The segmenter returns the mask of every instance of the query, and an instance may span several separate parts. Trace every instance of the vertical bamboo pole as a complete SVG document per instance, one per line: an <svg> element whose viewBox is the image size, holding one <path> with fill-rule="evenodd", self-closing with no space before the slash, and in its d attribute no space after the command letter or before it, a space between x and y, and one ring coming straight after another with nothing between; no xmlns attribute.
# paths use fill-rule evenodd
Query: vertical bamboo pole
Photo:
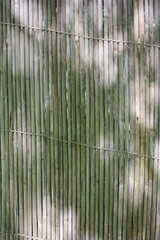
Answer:
<svg viewBox="0 0 160 240"><path fill-rule="evenodd" d="M144 109L144 104L143 106L144 101L143 99L145 94L144 90L143 77L144 79L143 72L143 61L144 55L143 57L144 51L143 52L144 48L143 46L144 40L144 33L143 14L143 1L139 2L139 37L141 45L139 51L139 77L140 81L139 86L140 91L139 98L139 106L140 110L139 123L140 127L139 125L140 147L139 149L140 153L144 154L144 149L145 141L144 143L145 138L144 125L144 118L145 114ZM143 194L144 174L144 159L145 158L141 157L139 163L139 177L138 192L139 190L138 197L138 219L137 238L140 239L142 238L142 230L143 232L142 225L143 205Z"/></svg>
<svg viewBox="0 0 160 240"><path fill-rule="evenodd" d="M61 37L61 99L62 123L61 125L62 129L62 133L61 135L62 139L66 140L67 138L67 115L66 90L66 41L66 36L63 34ZM67 149L67 143L62 143L62 164L61 183L62 187L61 198L61 215L62 213L61 220L61 231L63 231L62 235L61 233L61 238L66 239L67 237L67 215L65 209L67 205L67 184L68 178L67 174L68 168ZM62 31L66 31L66 5L65 1L62 1L61 10L61 29Z"/></svg>
<svg viewBox="0 0 160 240"><path fill-rule="evenodd" d="M4 186L2 189L2 232L8 232L8 228L7 215L8 215L7 208L8 202L7 195L7 173L8 175L7 168L8 155L7 152L7 132L5 132L1 134L1 144L2 164L2 186ZM1 76L2 76L1 80L2 84L1 88L2 94L2 100L1 105L2 103L1 111L2 115L1 124L1 128L3 129L7 129L8 125L7 116L7 109L5 112L5 110L7 107L7 94L6 90L7 84L7 45L7 37L6 26L3 26L2 44L3 46L2 50L3 54L3 59L2 66L3 70L1 72ZM2 18L4 22L6 19L6 5L4 1L3 0L2 7ZM5 239L8 239L7 236L4 236Z"/></svg>
<svg viewBox="0 0 160 240"><path fill-rule="evenodd" d="M109 78L109 66L108 45L109 45L108 41L104 41L104 85L105 91L104 95L105 115L105 120L104 125L105 129L104 133L105 137L104 145L105 147L109 147L109 114L108 110L109 106L109 88L108 84ZM104 165L105 163L104 173L105 177L104 182L104 203L105 201L104 210L104 238L109 238L108 234L109 232L109 207L109 152L107 151L105 151L105 160ZM104 1L104 38L108 38L109 31L108 22L108 17L109 11L107 1Z"/></svg>
<svg viewBox="0 0 160 240"><path fill-rule="evenodd" d="M58 88L58 79L57 62L58 60L57 49L56 49L58 41L58 34L53 34L53 36L55 39L55 47L53 51L54 61L53 60L54 68L53 78L54 94L54 133L54 137L57 138L58 138L58 122L59 124L58 117L58 93L59 95ZM58 220L59 222L58 215L59 217L58 208L58 174L59 170L58 163L58 143L56 140L54 143L54 166L55 172L54 170L55 178L54 195L55 195L54 200L55 201L54 203L55 225L52 227L56 228L54 229L55 237L56 238L58 239L59 235L58 226ZM55 27L57 23L55 18ZM57 2L55 2L55 5L57 5ZM56 19L56 16L55 17Z"/></svg>
<svg viewBox="0 0 160 240"><path fill-rule="evenodd" d="M135 89L134 80L134 67L135 69L134 62L133 53L134 49L134 45L130 44L129 45L129 59L130 59L128 67L129 69L129 79L128 77L129 85L129 97L130 95L129 102L129 110L130 108L129 117L129 121L130 131L129 136L130 134L129 150L134 153L135 132L134 127L135 118L134 105L135 107L134 96ZM127 211L127 222L128 220L127 229L127 239L132 239L133 234L132 227L133 221L132 223L133 209L133 204L134 176L134 157L131 155L129 155L128 170L129 179L128 177L129 184L128 189L127 204L128 202ZM130 4L128 4L128 36L129 40L133 39L133 5L130 1Z"/></svg>
<svg viewBox="0 0 160 240"><path fill-rule="evenodd" d="M125 125L124 134L124 147L125 151L129 151L129 145L130 147L129 138L129 130L130 132L129 125L129 110L130 112L129 103L130 105L129 96L129 69L128 71L129 66L128 61L129 63L129 44L124 44L124 89L124 104L125 108L124 115L124 127ZM123 222L123 228L122 237L124 240L127 239L127 225L128 221L127 216L127 206L128 208L127 201L128 189L129 185L128 180L129 174L128 169L129 165L129 161L130 157L129 154L125 154L124 157L124 195ZM126 9L127 1L124 1L123 4L123 17L124 21L123 36L124 40L128 39L128 11Z"/></svg>
<svg viewBox="0 0 160 240"><path fill-rule="evenodd" d="M155 146L154 148L155 136L156 135L155 133L156 129L155 124L155 119L156 113L155 108L156 94L156 88L158 88L154 85L156 84L155 77L155 58L154 60L155 52L155 48L153 47L151 47L150 56L150 72L151 74L150 83L150 127L151 131L150 136L151 134L150 141L150 155L153 156L154 156L154 152ZM155 161L152 159L150 159L150 171L152 175L152 186L151 209L151 234L150 238L153 239L155 239L155 223L156 203L156 197L155 199L156 193L156 161ZM155 42L155 32L154 21L155 23L154 14L154 1L150 1L150 40L151 44L154 44Z"/></svg>
<svg viewBox="0 0 160 240"><path fill-rule="evenodd" d="M113 139L114 142L113 145L114 148L117 149L119 148L119 122L119 113L118 109L119 103L119 98L118 79L118 45L115 41L113 44L113 80L114 87L110 86L111 87L115 89L113 89L114 99L113 112L114 116L113 121L114 126ZM113 158L114 164L114 181L113 186L114 198L113 223L113 238L118 238L117 234L118 226L118 172L119 158L118 153L114 153L114 160ZM118 25L118 12L117 5L116 1L113 1L113 38L116 39L118 38L117 23Z"/></svg>
<svg viewBox="0 0 160 240"><path fill-rule="evenodd" d="M149 142L148 144L149 138L149 133L148 129L149 125L149 97L148 99L149 93L149 52L150 50L147 46L144 51L145 51L145 60L146 58L145 65L145 123L146 127L145 132L145 153L148 154L148 148ZM144 239L147 238L147 216L148 198L148 160L149 162L148 158L145 158L145 167L144 186L144 190L145 188L144 195L144 201L143 225L143 237ZM145 16L145 31L144 40L145 42L149 42L149 16L148 11L149 13L149 8L148 1L145 1L145 6L144 10Z"/></svg>
<svg viewBox="0 0 160 240"><path fill-rule="evenodd" d="M50 190L51 198L50 202L51 206L50 213L51 217L50 222L50 238L55 238L55 208L54 210L55 202L55 166L54 147L54 142L52 138L53 136L54 138L54 98L55 100L54 91L54 78L55 66L56 50L55 48L56 38L54 33L50 33L49 53L50 57L49 58L49 86L50 106L50 137L51 135L50 144L50 164L51 170L50 168L51 180ZM56 2L54 1L52 1L49 6L48 8L50 12L49 17L49 28L54 29L56 28L56 11L55 13L56 7Z"/></svg>
<svg viewBox="0 0 160 240"><path fill-rule="evenodd" d="M45 89L46 91L46 84L45 86L46 81L45 74L47 75L46 70L46 55L47 55L46 51L48 50L46 46L46 39L44 38L47 38L46 33L43 31L41 31L41 43L42 41L41 50L41 59L42 57L41 68L42 69L41 76L42 80L41 81L41 106L42 111L41 112L41 122L42 134L45 135L46 133L46 111L47 99ZM47 236L47 182L46 178L47 164L47 158L48 154L46 157L46 138L43 139L42 148L42 194L42 200L43 198L42 205L42 238L46 238ZM47 20L46 22L47 15L46 17L46 4L44 1L40 4L42 4L42 19L41 24L42 22L42 27L47 27L46 24Z"/></svg>
<svg viewBox="0 0 160 240"><path fill-rule="evenodd" d="M50 120L50 132L51 136L55 137L55 129L56 125L54 121L55 117L55 113L54 102L56 101L57 97L55 93L56 85L55 87L54 81L57 81L56 76L56 36L58 36L54 33L52 33L52 39L51 44L52 54L51 67L52 69L50 79L50 88L51 100L50 109L51 113ZM52 206L51 215L52 213L51 219L51 223L52 233L51 235L53 239L56 237L55 232L56 227L55 214L55 200L56 202L55 193L56 189L55 188L55 142L53 141L51 141L51 193L52 198L51 200ZM53 14L51 18L51 28L54 29L56 28L56 1L52 1L51 9L52 14Z"/></svg>
<svg viewBox="0 0 160 240"><path fill-rule="evenodd" d="M79 37L76 36L75 39L75 77L74 81L75 81L76 107L76 118L75 129L76 127L75 134L75 138L77 142L80 142L80 96L80 78L79 74L80 70L80 41ZM74 233L75 235L74 234L75 239L80 239L80 194L80 169L81 165L80 160L80 146L79 143L76 147L76 153L74 161L75 161L75 167L74 174L76 178L76 187L77 193L75 197L76 199L76 229ZM75 34L79 34L80 33L79 18L80 18L79 14L80 2L79 0L75 0L74 3L74 10L75 26L74 24L75 29L74 30Z"/></svg>
<svg viewBox="0 0 160 240"><path fill-rule="evenodd" d="M36 100L36 130L37 134L44 134L43 115L44 117L43 100L43 50L43 32L38 30L37 35L37 69L36 76L37 74L36 81L36 87L35 89L37 97ZM43 192L42 184L43 180L42 179L42 166L43 156L43 150L44 138L39 136L37 136L37 213L38 225L37 230L38 230L37 234L38 238L42 238L42 231L43 227L42 216L43 199L42 190ZM42 27L43 25L42 1L38 1L40 2L37 2L37 15L38 13L37 20L37 26Z"/></svg>
<svg viewBox="0 0 160 240"><path fill-rule="evenodd" d="M50 135L50 117L49 119L50 113L50 105L49 86L49 57L50 59L49 52L49 47L50 35L49 31L48 31L44 32L44 76L43 74L44 80L44 99L45 109L44 122L45 132L47 136ZM45 174L46 176L46 228L46 238L50 238L50 209L50 183L51 179L50 172L50 139L46 138L45 141L45 150L46 150L45 154L46 160L45 158L46 166L45 164L46 168ZM49 21L50 13L49 15L50 7L49 2L43 2L43 8L44 26L45 28L49 28Z"/></svg>
<svg viewBox="0 0 160 240"><path fill-rule="evenodd" d="M67 154L68 160L68 192L67 207L68 213L67 218L68 216L67 233L67 237L70 238L71 238L72 229L71 220L71 209L70 211L72 200L72 158L71 153L72 149L71 144L71 117L72 119L71 112L71 74L71 45L72 37L68 36L66 36L66 78L67 98L67 114L68 126L67 130L68 142L68 147L67 151L68 155ZM72 7L72 0L70 3L70 0L67 0L66 3L66 31L69 32L70 32L71 17Z"/></svg>
<svg viewBox="0 0 160 240"><path fill-rule="evenodd" d="M89 63L84 61L86 61L85 54L85 41L83 37L79 38L80 43L80 47L79 52L80 50L80 77L79 75L80 83L80 142L82 143L86 143L86 115L85 113L86 111L85 106L86 108L85 101L86 86L85 71L85 63L87 64ZM85 217L86 209L86 148L82 146L81 145L80 154L80 184L79 182L80 188L80 214L79 218L80 224L80 234L79 239L85 239L85 227L86 215ZM79 2L79 33L83 35L84 33L85 22L87 3L85 3L81 0Z"/></svg>
<svg viewBox="0 0 160 240"><path fill-rule="evenodd" d="M31 132L31 112L30 85L32 80L30 80L30 42L31 40L29 36L30 31L27 29L25 29L25 64L26 82L26 109L27 107L26 116L27 126L26 128L27 132ZM32 231L31 227L32 225L31 212L32 207L31 206L31 187L32 189L31 182L31 153L31 137L29 134L27 137L27 147L26 151L27 151L26 155L27 161L27 197L26 195L27 201L27 212L26 214L28 219L27 220L27 233L30 237L32 235ZM29 15L30 17L29 11L30 3L29 1L27 5L27 10L25 11L27 22L28 25L29 23Z"/></svg>
<svg viewBox="0 0 160 240"><path fill-rule="evenodd" d="M59 88L59 51L59 34L57 34L57 51L56 53L57 57L56 66L57 70L55 73L55 79L54 83L55 87L54 89L55 99L55 121L54 119L55 125L55 138L59 138L59 99L60 95ZM59 228L59 195L59 157L58 153L59 149L59 144L56 140L55 145L55 175L56 179L55 184L56 191L55 192L56 199L55 204L56 217L55 221L56 227L56 238L59 239L59 233L60 235ZM59 5L59 1L57 1L57 25L57 29L60 29L60 24Z"/></svg>
<svg viewBox="0 0 160 240"><path fill-rule="evenodd" d="M13 135L14 149L14 232L16 233L18 230L18 218L17 214L18 206L18 188L17 171L17 135L16 131ZM16 61L17 59L15 43L16 45L16 33L15 28L12 28L12 36L13 46L14 46L12 50L13 60L12 70L13 78L13 98L14 112L14 116L13 129L17 129L17 110L16 93ZM11 8L12 6L13 12L12 22L14 22L15 4L15 2L13 2ZM15 238L16 239L17 239L16 235Z"/></svg>
<svg viewBox="0 0 160 240"><path fill-rule="evenodd" d="M89 44L89 52L90 62L89 69L90 89L90 135L90 143L93 147L95 144L95 99L95 95L94 76L94 67L93 62L94 64L93 58L95 57L93 52L94 42L93 44L93 39L90 39ZM94 238L94 233L95 225L94 227L95 211L95 149L90 148L90 163L89 161L90 166L90 191L89 195L90 199L89 217L90 219L89 234L89 238ZM94 13L94 1L90 1L89 6L89 17L91 20ZM89 25L89 36L93 37L94 31L93 33L94 28L93 21L90 20Z"/></svg>
<svg viewBox="0 0 160 240"><path fill-rule="evenodd" d="M48 37L46 41L47 61L48 61L46 66L47 80L48 81L47 86L47 93L46 95L48 99L46 106L47 106L47 113L46 117L48 120L48 122L46 126L46 132L48 136L51 136L51 123L50 119L51 113L51 107L52 99L51 86L52 66L52 62L51 64L52 58L52 33L49 31L45 33L49 36ZM52 237L51 232L51 222L52 218L51 213L52 213L51 202L51 183L52 185L51 170L52 159L51 150L51 139L48 139L48 146L46 146L46 149L48 153L47 159L47 173L46 171L47 177L47 222L47 238L51 238ZM47 29L51 29L52 17L52 10L51 1L49 1L46 6L46 15L47 13L46 21L47 23L46 22Z"/></svg>
<svg viewBox="0 0 160 240"><path fill-rule="evenodd" d="M94 122L95 132L94 145L99 146L100 127L100 123L99 100L99 54L99 41L95 40L94 39L93 46L93 67L94 81L95 95L94 99L95 103L95 118L94 116L95 124ZM94 176L95 194L95 210L94 208L95 213L94 232L95 239L97 240L99 232L99 206L99 171L100 167L99 163L100 159L100 153L99 149L96 149L95 152L95 172ZM95 37L97 37L99 33L98 16L98 2L94 1L93 7L94 15L93 23L94 25L93 33Z"/></svg>
<svg viewBox="0 0 160 240"><path fill-rule="evenodd" d="M88 61L88 64L85 64L85 68L86 86L86 143L87 145L90 144L90 81L90 74L89 70L90 58L90 48L89 50L91 40L85 39L85 58L87 63ZM90 238L90 150L87 146L86 151L86 240L89 240ZM92 3L90 2L92 1L86 1L85 10L85 35L88 35L90 30L89 29L90 21L89 23L89 18L90 14L89 9L91 10ZM88 7L88 12L87 9L87 5Z"/></svg>
<svg viewBox="0 0 160 240"><path fill-rule="evenodd" d="M144 69L143 65L144 65L143 61L144 57L144 45L143 47L144 39L144 19L143 15L144 11L143 6L143 1L140 1L139 4L139 34L141 46L140 47L140 56L139 60L140 70L140 114L140 146L141 144L140 150L139 148L141 154L145 154L145 130L144 132L145 126L145 112L144 99L145 95L144 76ZM139 191L138 210L139 214L138 215L138 239L142 239L143 231L143 206L143 200L144 196L143 192L144 186L144 174L145 168L144 159L142 156L140 159L139 171L140 169L139 176Z"/></svg>
<svg viewBox="0 0 160 240"><path fill-rule="evenodd" d="M152 46L149 50L148 58L149 60L149 85L148 83L149 90L149 94L148 113L148 128L149 132L148 137L148 155L151 155L152 157L153 138L153 108L151 108L152 104L152 98L154 93L154 89L153 68L152 70L153 64L153 52L154 50ZM151 227L152 219L152 200L153 180L153 164L152 159L148 158L148 204L147 223L147 239L151 238L152 231ZM148 38L150 43L153 44L153 1L149 1L149 6L148 10L149 10L148 14L149 18L149 33Z"/></svg>
<svg viewBox="0 0 160 240"><path fill-rule="evenodd" d="M37 31L32 31L32 38L33 50L32 48L33 53L29 56L31 56L32 65L33 64L31 68L32 68L33 79L31 85L31 129L33 134L32 137L32 221L33 219L32 226L32 231L33 237L37 237L38 230L37 227L37 220L38 222L37 213L37 155L39 155L39 149L37 149L37 147L39 143L39 139L40 138L35 135L38 127L37 126L37 120L36 122L37 117L38 101L39 96L38 75L38 67L37 56L38 52L37 39ZM37 4L36 2L32 2L32 12L31 10L32 16L32 20L31 25L33 26L37 26L38 15L37 8Z"/></svg>
<svg viewBox="0 0 160 240"><path fill-rule="evenodd" d="M151 64L151 48L148 49L147 57L148 61L147 62L147 84L146 82L147 93L149 97L148 98L146 101L147 105L147 114L146 112L147 118L147 141L147 151L148 155L152 155L152 135L150 131L152 123L151 124L152 117L151 98L151 92L152 85L151 80L152 76L152 72L150 64ZM146 232L146 236L148 240L151 236L151 215L152 197L152 159L148 158L147 160L148 174L148 192L147 211L147 217ZM148 40L150 43L150 5L148 5L148 20L149 18L148 27Z"/></svg>
<svg viewBox="0 0 160 240"><path fill-rule="evenodd" d="M113 162L114 157L114 153L111 151L109 154L109 239L112 239L113 237L113 221L114 216L113 214L114 204L113 197L114 199L113 190L113 183L114 179L113 175L114 171L114 160ZM114 132L113 125L113 88L110 87L109 90L109 110L108 108L109 114L109 146L112 150L113 146L113 130ZM111 41L110 40L108 48L109 50L109 85L111 86L113 79L113 42ZM108 3L109 10L108 8L109 14L108 18L109 30L109 38L112 39L113 39L113 19L112 12L113 10L112 5L112 1L110 0Z"/></svg>
<svg viewBox="0 0 160 240"><path fill-rule="evenodd" d="M72 66L71 73L71 94L72 104L71 102L72 107L71 111L72 119L72 130L71 128L72 136L72 141L76 141L76 75L75 71L76 69L75 56L76 50L75 43L75 38L73 35L72 39L71 48L72 49L71 54L71 68ZM76 217L77 207L76 203L77 191L77 178L76 153L76 145L73 145L72 143L72 153L71 151L72 157L72 207L73 205L72 212L72 238L75 239L76 239L77 224ZM71 19L71 28L72 32L75 32L75 2L74 0L72 4Z"/></svg>
<svg viewBox="0 0 160 240"><path fill-rule="evenodd" d="M63 139L63 125L62 100L63 90L62 88L64 72L63 71L63 60L62 60L64 56L61 49L62 49L62 45L64 48L62 41L63 43L63 34L61 35L59 35L59 66L59 73L58 77L59 87L59 138L62 139ZM63 238L63 206L64 194L63 175L63 169L64 165L63 158L63 143L61 142L59 142L59 167L60 171L59 178L59 184L60 182L59 189L60 192L59 201L60 206L59 204L60 217L59 221L60 227L60 239ZM59 28L61 31L63 25L62 20L63 16L62 18L63 11L62 9L64 5L63 6L63 2L60 2L59 5Z"/></svg>
<svg viewBox="0 0 160 240"><path fill-rule="evenodd" d="M67 97L66 78L66 36L64 35L62 36L61 45L61 50L62 54L61 61L61 74L62 84L61 82L62 90L62 94L61 98L62 104L62 139L67 139L67 130L68 126L67 121ZM67 148L67 143L63 143L62 148L63 146L62 152L62 156L63 170L62 174L63 192L63 197L62 195L63 200L62 204L63 212L63 239L67 239L67 222L68 214L66 210L66 208L68 204L68 198L67 200L68 192L68 167ZM66 3L64 2L62 2L61 11L61 27L62 31L66 31Z"/></svg>
<svg viewBox="0 0 160 240"><path fill-rule="evenodd" d="M16 68L15 72L16 84L16 101L17 109L16 107L17 120L17 124L16 129L20 131L22 130L21 127L21 112L22 108L21 103L21 72L19 71L21 68L21 54L19 50L19 46L21 46L20 35L19 27L17 25L15 28L16 53ZM18 211L18 226L17 231L23 233L23 198L22 179L22 146L21 141L22 143L22 137L20 133L18 133L17 136L17 166L18 186ZM16 18L15 23L18 23L20 20L20 2L15 2L15 8Z"/></svg>
<svg viewBox="0 0 160 240"><path fill-rule="evenodd" d="M99 59L98 65L99 64L99 112L99 137L98 142L99 140L99 145L102 149L104 146L104 137L105 139L104 132L104 64L103 60L104 58L104 43L101 39L99 42L99 51L98 55ZM98 184L99 192L98 196L99 200L98 207L98 213L99 217L98 224L98 237L102 237L103 235L103 228L104 214L104 210L102 206L104 205L104 151L100 149L99 154L99 179ZM99 39L104 37L103 30L103 3L102 0L98 1L98 35Z"/></svg>
<svg viewBox="0 0 160 240"><path fill-rule="evenodd" d="M140 137L139 132L140 134L140 127L139 129L140 123L140 94L139 96L140 91L139 72L139 49L138 45L135 45L134 53L135 65L135 110L136 114L135 131L136 136L135 143L136 143L135 150L138 154L140 151L140 146L139 141ZM138 204L139 184L139 157L135 157L135 165L134 163L135 169L134 168L135 173L134 190L134 194L133 213L133 239L136 239L137 237L137 223L138 217L137 212ZM135 1L133 5L134 15L134 41L137 42L138 40L139 35L138 34L139 29L138 28L138 1Z"/></svg>
<svg viewBox="0 0 160 240"><path fill-rule="evenodd" d="M33 230L38 237L41 236L41 137L38 135L36 135L35 140L36 161L35 170L34 168L35 174L35 190L34 188L35 194L35 198L36 209L33 209L33 214L36 214L36 218L35 218L37 222L34 224L38 225L35 227L38 229ZM41 132L40 127L41 121L40 123L41 118L40 113L40 83L39 78L40 80L39 65L39 49L41 46L39 47L39 40L40 42L39 35L40 33L37 31L35 31L34 36L34 60L33 58L34 64L34 77L35 87L34 91L35 99L35 110L34 108L35 114L35 130L36 134L40 134ZM41 12L39 12L39 3L35 2L33 6L34 12L35 12L33 18L33 26L38 27L39 25L39 20L43 21L39 19L41 16Z"/></svg>
<svg viewBox="0 0 160 240"><path fill-rule="evenodd" d="M121 238L123 233L122 234L123 227L122 229L123 221L122 223L124 197L123 192L124 194L124 161L125 155L122 153L124 149L124 100L124 52L123 54L124 48L124 44L119 42L118 47L118 77L119 93L118 91L119 99L119 110L118 108L119 114L119 148L121 152L119 155L118 177L118 226L118 238ZM118 31L118 39L123 39L123 34L122 21L123 11L122 13L123 8L122 1L118 1L117 10L118 8L118 18L119 16L118 23L118 27L117 25Z"/></svg>
<svg viewBox="0 0 160 240"><path fill-rule="evenodd" d="M4 64L4 73L3 75L4 77L2 81L3 83L2 90L3 88L3 101L2 99L4 106L4 112L1 113L4 115L4 121L5 119L4 125L4 129L8 129L9 127L9 117L8 100L9 96L8 87L8 82L10 77L9 74L8 58L9 48L10 43L9 42L9 27L7 26L5 26L3 32L4 30L4 36L3 34L4 39L3 46L4 59L4 63L2 63L2 65ZM7 232L7 234L10 230L10 216L9 191L9 153L8 155L9 149L9 136L8 132L5 132L4 141L4 150L5 158L4 156L5 162L5 186L4 186L6 193L6 201L5 205L6 209L6 217L5 215L6 221L5 232ZM8 20L8 4L6 3L4 3L3 10L5 11L3 14L3 18L5 21ZM6 235L6 239L10 238L8 237L10 236Z"/></svg>
<svg viewBox="0 0 160 240"><path fill-rule="evenodd" d="M63 34L61 35L60 33L59 38L59 73L58 77L59 87L59 138L62 139L63 139L63 125L62 106L62 98L63 92L62 87L63 81L62 79L64 74L62 64L63 60L62 60L64 56L61 50L63 45ZM60 172L59 176L60 186L60 196L59 200L60 206L60 239L63 238L63 200L64 196L63 173L64 162L63 161L63 143L61 142L59 142L59 164ZM63 25L62 20L63 16L62 18L63 6L64 6L62 0L59 4L59 28L61 31Z"/></svg>

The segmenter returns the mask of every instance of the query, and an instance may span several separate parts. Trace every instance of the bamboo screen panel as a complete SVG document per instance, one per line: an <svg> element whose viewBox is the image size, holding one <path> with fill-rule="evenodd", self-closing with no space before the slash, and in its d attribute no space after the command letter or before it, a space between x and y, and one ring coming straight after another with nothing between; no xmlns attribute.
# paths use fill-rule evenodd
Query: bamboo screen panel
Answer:
<svg viewBox="0 0 160 240"><path fill-rule="evenodd" d="M0 7L0 240L7 240L121 240L160 240L160 81L160 4L159 0L29 0L0 0Z"/></svg>

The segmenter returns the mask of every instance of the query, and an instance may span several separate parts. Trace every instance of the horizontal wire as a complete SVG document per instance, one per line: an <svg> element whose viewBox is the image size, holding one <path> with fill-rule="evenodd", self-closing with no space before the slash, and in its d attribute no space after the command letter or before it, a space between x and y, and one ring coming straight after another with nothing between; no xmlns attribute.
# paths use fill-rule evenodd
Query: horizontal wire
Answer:
<svg viewBox="0 0 160 240"><path fill-rule="evenodd" d="M47 31L57 33L66 35L73 36L81 38L82 37L87 39L91 39L100 41L104 41L120 43L124 43L136 45L140 45L149 47L153 47L160 48L160 45L154 44L143 43L130 41L124 40L118 40L107 38L92 37L90 36L84 35L73 33L68 32L54 29L51 29L43 27L42 28L38 27L23 25L19 24L11 23L0 22L0 25L4 25L15 26L22 28L25 28L35 30Z"/></svg>
<svg viewBox="0 0 160 240"><path fill-rule="evenodd" d="M43 134L33 133L29 132L25 132L17 130L0 129L0 132L7 132L23 134L33 136L37 136L46 138L50 139L54 141L58 141L59 142L72 144L77 145L81 145L79 146L86 147L100 150L107 151L111 151L116 152L122 154L126 154L135 156L140 157L144 157L150 159L156 160L160 160L160 158L158 157L151 156L143 154L130 152L129 151L125 151L117 149L105 147L104 148L96 146L94 146L87 144L74 141L71 141L57 138Z"/></svg>
<svg viewBox="0 0 160 240"><path fill-rule="evenodd" d="M15 236L24 237L29 239L38 240L48 240L46 238L44 239L45 238L40 238L26 235L24 234L14 233L8 232L10 233L6 232L0 232L0 235L4 235Z"/></svg>

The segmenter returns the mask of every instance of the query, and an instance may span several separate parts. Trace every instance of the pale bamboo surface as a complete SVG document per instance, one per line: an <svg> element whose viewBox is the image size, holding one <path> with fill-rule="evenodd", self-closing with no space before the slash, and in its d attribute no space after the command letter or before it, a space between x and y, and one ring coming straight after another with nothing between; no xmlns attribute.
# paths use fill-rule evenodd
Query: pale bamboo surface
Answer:
<svg viewBox="0 0 160 240"><path fill-rule="evenodd" d="M0 240L118 240L160 240L160 103L160 0L46 0L0 0L0 7L0 185Z"/></svg>

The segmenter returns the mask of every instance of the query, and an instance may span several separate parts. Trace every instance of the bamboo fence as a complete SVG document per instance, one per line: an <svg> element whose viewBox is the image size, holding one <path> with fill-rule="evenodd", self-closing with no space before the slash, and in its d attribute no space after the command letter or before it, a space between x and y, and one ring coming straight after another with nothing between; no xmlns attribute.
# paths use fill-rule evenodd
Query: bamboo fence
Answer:
<svg viewBox="0 0 160 240"><path fill-rule="evenodd" d="M160 240L160 66L160 0L26 0L0 0L0 7L0 240L7 240L123 240Z"/></svg>

